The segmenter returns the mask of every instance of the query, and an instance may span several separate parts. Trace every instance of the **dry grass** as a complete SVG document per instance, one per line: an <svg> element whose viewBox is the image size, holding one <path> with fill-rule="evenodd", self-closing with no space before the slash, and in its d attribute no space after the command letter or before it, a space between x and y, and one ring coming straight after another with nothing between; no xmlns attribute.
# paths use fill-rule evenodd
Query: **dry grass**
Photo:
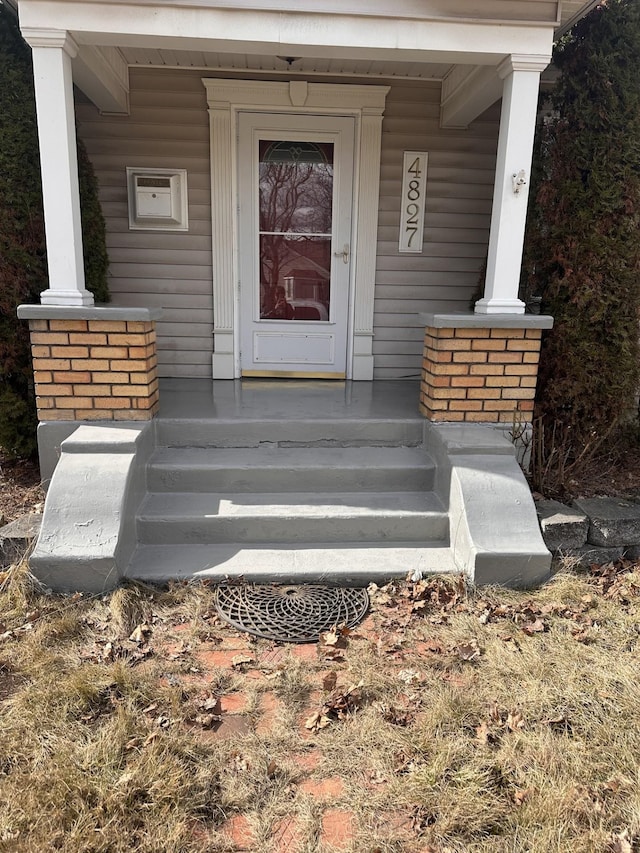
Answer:
<svg viewBox="0 0 640 853"><path fill-rule="evenodd" d="M477 851L493 853L632 853L640 839L639 728L640 571L630 565L592 576L562 571L546 587L527 593L490 589L471 591L452 581L395 584L375 594L371 614L338 651L320 643L316 658L303 659L261 640L240 652L256 659L236 667L208 661L202 654L243 647L243 640L217 620L207 586L180 586L166 592L128 586L105 598L46 596L37 590L25 563L10 570L0 588L0 851L226 851L232 848L220 827L233 815L244 814L254 835L250 849L263 853L276 849L273 833L280 820L295 816L302 851L320 851L323 802L303 789L303 780L341 779L334 807L353 813L356 828L350 849L370 853ZM204 702L241 691L246 699L242 730L231 738L202 723ZM323 713L329 722L316 732L303 726L314 710ZM355 684L345 713L338 715L339 697ZM267 698L276 704L268 726L263 712ZM316 756L317 766L304 769L303 756ZM334 690L325 678L332 670L338 678Z"/></svg>

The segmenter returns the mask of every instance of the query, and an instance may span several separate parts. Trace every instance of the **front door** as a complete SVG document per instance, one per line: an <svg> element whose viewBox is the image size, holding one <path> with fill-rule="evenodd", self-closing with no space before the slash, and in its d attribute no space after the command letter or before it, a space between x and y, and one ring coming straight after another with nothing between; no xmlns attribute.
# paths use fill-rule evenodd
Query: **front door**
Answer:
<svg viewBox="0 0 640 853"><path fill-rule="evenodd" d="M351 257L354 142L353 118L242 112L239 117L239 249L240 293L240 360L242 376L342 378L346 377Z"/></svg>

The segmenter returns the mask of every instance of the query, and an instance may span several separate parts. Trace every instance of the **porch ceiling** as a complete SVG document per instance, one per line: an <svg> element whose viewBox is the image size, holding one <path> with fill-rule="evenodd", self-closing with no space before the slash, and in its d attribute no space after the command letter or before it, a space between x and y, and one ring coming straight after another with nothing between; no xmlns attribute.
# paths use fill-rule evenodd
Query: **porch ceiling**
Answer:
<svg viewBox="0 0 640 853"><path fill-rule="evenodd" d="M371 76L387 78L394 77L431 80L442 80L453 67L448 63L408 62L345 58L295 57L290 65L284 57L262 54L232 53L124 47L120 51L129 66L179 67L246 72L264 72L314 74L349 76Z"/></svg>

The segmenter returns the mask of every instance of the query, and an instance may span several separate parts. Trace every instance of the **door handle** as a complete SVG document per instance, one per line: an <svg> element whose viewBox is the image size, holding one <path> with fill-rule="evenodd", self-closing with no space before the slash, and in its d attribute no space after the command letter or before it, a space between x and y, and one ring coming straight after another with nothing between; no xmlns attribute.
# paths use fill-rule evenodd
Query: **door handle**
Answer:
<svg viewBox="0 0 640 853"><path fill-rule="evenodd" d="M349 258L350 249L349 244L345 243L342 251L334 252L335 257L342 257L344 264L348 264Z"/></svg>

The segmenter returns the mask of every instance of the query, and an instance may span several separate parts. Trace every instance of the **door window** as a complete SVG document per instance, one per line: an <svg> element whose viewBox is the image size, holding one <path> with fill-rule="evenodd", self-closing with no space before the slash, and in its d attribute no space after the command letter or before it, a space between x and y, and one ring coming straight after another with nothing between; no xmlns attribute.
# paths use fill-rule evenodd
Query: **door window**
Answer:
<svg viewBox="0 0 640 853"><path fill-rule="evenodd" d="M334 176L334 144L326 142L259 140L259 230L260 320L290 320L324 322L329 321L331 292L330 284L333 188Z"/></svg>

